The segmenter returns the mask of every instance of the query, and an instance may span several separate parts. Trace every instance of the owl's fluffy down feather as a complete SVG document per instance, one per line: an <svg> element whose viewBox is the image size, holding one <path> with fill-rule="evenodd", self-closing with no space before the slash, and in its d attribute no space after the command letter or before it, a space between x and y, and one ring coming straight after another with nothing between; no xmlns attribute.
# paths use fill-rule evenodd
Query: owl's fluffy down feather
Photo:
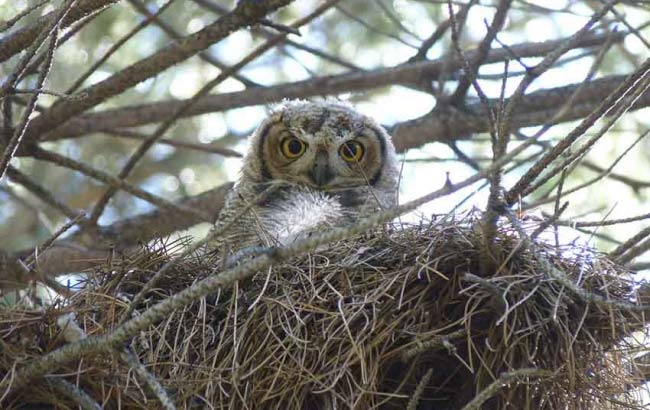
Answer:
<svg viewBox="0 0 650 410"><path fill-rule="evenodd" d="M344 222L344 214L340 203L337 198L319 191L301 188L294 188L287 192L282 199L275 201L261 213L265 214L261 218L265 223L264 230L271 240L283 245L287 245L306 237L321 228L334 226Z"/></svg>

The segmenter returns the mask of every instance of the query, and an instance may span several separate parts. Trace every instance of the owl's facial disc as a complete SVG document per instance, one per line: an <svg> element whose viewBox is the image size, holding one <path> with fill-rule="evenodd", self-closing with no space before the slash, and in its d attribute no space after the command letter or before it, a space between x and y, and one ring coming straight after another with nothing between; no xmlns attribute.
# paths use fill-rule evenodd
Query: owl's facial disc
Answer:
<svg viewBox="0 0 650 410"><path fill-rule="evenodd" d="M336 192L367 185L374 185L381 176L386 153L386 139L382 130L366 122L365 118L333 105L325 110L309 105L296 105L278 113L260 127L257 150L254 154L259 168L258 176L265 180L282 180L300 185L310 186L319 190Z"/></svg>

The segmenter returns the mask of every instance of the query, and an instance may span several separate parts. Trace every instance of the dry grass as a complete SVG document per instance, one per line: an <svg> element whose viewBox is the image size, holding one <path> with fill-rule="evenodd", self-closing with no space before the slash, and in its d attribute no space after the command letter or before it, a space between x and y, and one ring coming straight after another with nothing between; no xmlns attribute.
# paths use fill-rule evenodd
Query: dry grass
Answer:
<svg viewBox="0 0 650 410"><path fill-rule="evenodd" d="M498 233L497 273L484 273L479 266L480 236L473 216L458 220L441 219L416 226L378 230L258 273L252 279L188 306L132 340L129 347L166 388L180 408L257 409L371 409L612 409L635 408L627 392L634 381L626 371L633 349L628 338L646 324L643 314L611 304L588 302L551 278L539 262L541 256L587 292L623 303L636 303L632 281L626 271L588 250L566 245L561 251L541 242L532 250L523 246L515 230L503 226ZM3 373L18 363L40 356L64 343L55 319L63 312L76 312L78 324L90 335L104 333L115 326L128 301L181 244L158 244L135 255L106 262L88 277L87 286L67 301L43 312L13 309L4 312L0 366ZM107 408L160 409L159 401L116 354L112 357L88 357L57 372ZM221 269L217 257L194 256L181 263L160 281L139 311ZM77 408L73 400L42 379L4 399L8 409L29 403L53 403L62 409Z"/></svg>

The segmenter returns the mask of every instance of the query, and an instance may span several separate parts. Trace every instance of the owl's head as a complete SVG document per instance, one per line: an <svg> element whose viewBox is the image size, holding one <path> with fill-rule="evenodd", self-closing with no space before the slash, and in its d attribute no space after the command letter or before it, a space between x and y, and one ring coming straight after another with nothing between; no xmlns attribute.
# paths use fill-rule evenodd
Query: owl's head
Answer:
<svg viewBox="0 0 650 410"><path fill-rule="evenodd" d="M281 180L326 191L333 191L359 186L385 184L388 178L394 184L396 176L396 168L395 151L390 137L383 128L370 118L355 111L348 105L340 102L315 102L296 101L282 104L261 124L253 135L250 148L245 160L244 175L256 182L267 182L273 180Z"/></svg>

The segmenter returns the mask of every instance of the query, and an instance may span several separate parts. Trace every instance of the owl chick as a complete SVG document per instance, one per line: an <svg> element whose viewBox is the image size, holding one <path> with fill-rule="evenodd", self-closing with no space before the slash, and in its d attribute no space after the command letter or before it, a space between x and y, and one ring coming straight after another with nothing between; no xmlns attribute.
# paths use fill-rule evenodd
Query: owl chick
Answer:
<svg viewBox="0 0 650 410"><path fill-rule="evenodd" d="M329 101L321 102L294 101L278 106L251 136L250 147L245 157L240 177L230 193L213 229L216 239L212 247L225 245L232 251L251 246L265 246L290 243L325 227L344 225L374 211L395 206L397 202L398 163L391 138L383 128L370 118L355 111L347 104Z"/></svg>

